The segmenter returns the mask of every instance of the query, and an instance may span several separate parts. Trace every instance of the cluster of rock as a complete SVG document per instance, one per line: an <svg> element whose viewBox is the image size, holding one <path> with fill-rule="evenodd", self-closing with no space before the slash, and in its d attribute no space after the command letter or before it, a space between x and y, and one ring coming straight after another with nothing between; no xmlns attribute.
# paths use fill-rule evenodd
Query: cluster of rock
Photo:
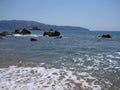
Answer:
<svg viewBox="0 0 120 90"><path fill-rule="evenodd" d="M25 28L20 32L17 28L13 33L14 34L23 34L23 35L27 34L31 34L31 32Z"/></svg>
<svg viewBox="0 0 120 90"><path fill-rule="evenodd" d="M9 33L11 32L4 31L0 33L0 38L1 40L3 36L4 37L8 35L19 34L24 34L22 35L31 34L31 32L25 28L24 29L23 28L21 32L17 29L13 32Z"/></svg>
<svg viewBox="0 0 120 90"><path fill-rule="evenodd" d="M6 31L1 32L0 35L1 36L5 36L15 34L23 34L23 35L27 34L31 34L32 33L28 30L24 28L21 32L17 29L13 32L10 33Z"/></svg>
<svg viewBox="0 0 120 90"><path fill-rule="evenodd" d="M23 31L21 31L17 29L13 32L11 33L10 33L6 31L0 33L0 38L1 40L3 36L4 37L8 35L19 34L26 35L27 34L31 34L31 32L25 28L23 29L21 30ZM61 33L59 31L55 31L51 29L50 31L45 31L43 34L43 36L46 36L58 38L62 38ZM109 34L104 34L100 36L97 37L107 38L111 38L113 37ZM38 40L34 38L30 38L30 41L36 41ZM36 27L35 26L35 28L36 28Z"/></svg>
<svg viewBox="0 0 120 90"><path fill-rule="evenodd" d="M21 31L17 29L13 32L10 33L6 31L0 33L0 38L1 40L3 36L4 37L8 35L19 34L26 35L27 34L31 34L31 32L25 28L23 29L21 30L23 31ZM57 31L53 31L51 28L51 30L47 32L46 30L43 34L43 36L46 36L58 38L62 38L63 37L59 35L61 35L61 33ZM30 38L30 41L36 41L38 40L34 38Z"/></svg>

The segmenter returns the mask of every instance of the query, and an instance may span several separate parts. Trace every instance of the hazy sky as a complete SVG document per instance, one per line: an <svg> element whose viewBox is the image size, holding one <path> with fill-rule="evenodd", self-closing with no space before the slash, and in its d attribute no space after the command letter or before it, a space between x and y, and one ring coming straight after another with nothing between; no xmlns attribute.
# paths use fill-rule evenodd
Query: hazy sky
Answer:
<svg viewBox="0 0 120 90"><path fill-rule="evenodd" d="M88 28L92 30L120 30L120 0L0 0L0 20L12 20L16 19L17 20L30 20L37 21L43 23L55 25L64 25L75 26L79 26Z"/></svg>

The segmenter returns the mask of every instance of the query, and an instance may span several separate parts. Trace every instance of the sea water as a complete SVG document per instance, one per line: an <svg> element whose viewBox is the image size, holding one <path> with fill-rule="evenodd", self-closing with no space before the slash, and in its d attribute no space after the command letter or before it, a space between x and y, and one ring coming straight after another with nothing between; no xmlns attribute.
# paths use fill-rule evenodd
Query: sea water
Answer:
<svg viewBox="0 0 120 90"><path fill-rule="evenodd" d="M5 63L12 62L12 60L17 60L21 62L34 62L40 65L33 67L19 67L14 64L14 61L11 66L7 67L1 67L0 70L0 90L120 90L120 32L118 31L85 31L85 32L77 30L60 30L62 37L61 39L57 39L53 37L44 37L43 34L44 31L32 31L32 34L28 35L21 35L17 34L10 36L5 37L1 40L0 41L0 60L3 60L7 62ZM109 39L102 38L97 36L99 36L103 34L109 34L113 37ZM35 38L39 41L33 42L31 42L30 39L31 37Z"/></svg>

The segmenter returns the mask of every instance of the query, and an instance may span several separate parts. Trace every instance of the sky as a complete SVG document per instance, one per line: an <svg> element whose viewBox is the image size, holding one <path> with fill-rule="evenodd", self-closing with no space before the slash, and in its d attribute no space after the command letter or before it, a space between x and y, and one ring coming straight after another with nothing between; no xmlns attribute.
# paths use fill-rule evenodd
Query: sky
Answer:
<svg viewBox="0 0 120 90"><path fill-rule="evenodd" d="M78 26L87 28L91 30L119 30L120 32L120 0L0 0L0 20L23 20L36 21L47 24L63 26Z"/></svg>

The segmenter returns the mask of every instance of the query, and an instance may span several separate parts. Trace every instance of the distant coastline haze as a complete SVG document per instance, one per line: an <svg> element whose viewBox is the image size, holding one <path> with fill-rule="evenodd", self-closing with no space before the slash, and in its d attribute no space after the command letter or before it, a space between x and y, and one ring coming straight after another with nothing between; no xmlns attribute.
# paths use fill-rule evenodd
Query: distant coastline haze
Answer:
<svg viewBox="0 0 120 90"><path fill-rule="evenodd" d="M89 31L89 29L82 27L68 26L63 26L51 25L38 22L34 21L19 20L3 20L1 21L0 22L0 30L11 30L20 29L20 30L25 28L29 29L33 29L33 27L36 31L36 29L39 30L52 30L50 29L55 30L76 30L85 31Z"/></svg>

